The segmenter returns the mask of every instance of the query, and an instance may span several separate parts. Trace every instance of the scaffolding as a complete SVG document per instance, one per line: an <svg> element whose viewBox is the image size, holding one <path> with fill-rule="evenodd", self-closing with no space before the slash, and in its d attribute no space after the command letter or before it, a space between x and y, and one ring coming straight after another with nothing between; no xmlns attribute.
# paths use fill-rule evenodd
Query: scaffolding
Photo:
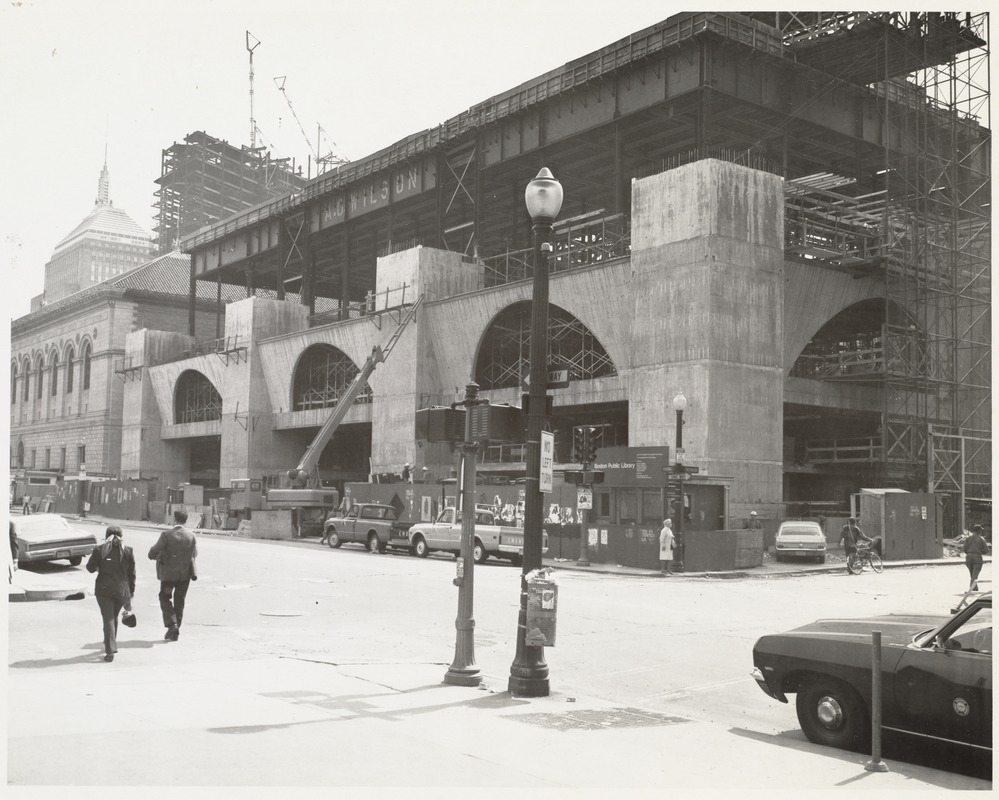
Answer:
<svg viewBox="0 0 999 800"><path fill-rule="evenodd" d="M164 254L173 251L181 239L207 225L218 222L276 196L301 188L305 182L284 159L273 160L263 148L236 147L199 131L187 135L181 143L175 143L162 151L160 176L157 180L155 229L158 252Z"/></svg>
<svg viewBox="0 0 999 800"><path fill-rule="evenodd" d="M883 110L885 202L883 216L886 305L882 484L951 494L962 528L965 499L991 496L990 249L990 137L989 96L988 14L932 13L888 14L881 43L882 81L877 85ZM903 75L890 73L893 64L922 67ZM900 30L916 35L898 36Z"/></svg>

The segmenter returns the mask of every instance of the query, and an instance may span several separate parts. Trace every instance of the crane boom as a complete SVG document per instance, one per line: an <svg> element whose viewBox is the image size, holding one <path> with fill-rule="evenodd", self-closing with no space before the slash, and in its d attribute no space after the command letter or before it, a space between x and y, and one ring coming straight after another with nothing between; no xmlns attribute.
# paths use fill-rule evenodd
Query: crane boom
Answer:
<svg viewBox="0 0 999 800"><path fill-rule="evenodd" d="M408 324L413 318L423 299L421 294L417 299L406 311L389 340L384 346L375 345L366 361L342 395L331 413L307 448L297 467L289 471L288 476L295 481L307 480L316 472L320 455L364 387L377 365L386 359L398 341Z"/></svg>
<svg viewBox="0 0 999 800"><path fill-rule="evenodd" d="M299 119L285 88L286 76L274 77L274 82L281 93L283 94L291 112L315 160L319 160L319 154L310 141Z"/></svg>

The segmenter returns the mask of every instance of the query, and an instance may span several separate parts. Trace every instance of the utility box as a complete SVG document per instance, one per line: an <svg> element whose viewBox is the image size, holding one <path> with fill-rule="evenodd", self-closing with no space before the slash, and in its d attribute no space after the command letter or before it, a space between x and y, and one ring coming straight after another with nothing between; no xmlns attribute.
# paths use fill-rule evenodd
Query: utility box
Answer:
<svg viewBox="0 0 999 800"><path fill-rule="evenodd" d="M940 516L937 512L938 500L934 493L914 493L891 489L861 489L860 493L853 496L855 514L862 530L871 538L882 537L882 558L887 561L911 559L942 558L942 534Z"/></svg>
<svg viewBox="0 0 999 800"><path fill-rule="evenodd" d="M525 576L527 587L527 602L525 643L529 646L540 646L549 647L555 645L558 589L557 583L549 569L533 570Z"/></svg>

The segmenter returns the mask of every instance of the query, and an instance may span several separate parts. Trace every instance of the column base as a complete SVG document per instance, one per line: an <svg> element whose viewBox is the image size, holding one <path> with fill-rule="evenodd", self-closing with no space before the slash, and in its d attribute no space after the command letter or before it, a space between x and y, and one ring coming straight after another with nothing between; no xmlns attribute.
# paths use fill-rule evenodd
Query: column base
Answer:
<svg viewBox="0 0 999 800"><path fill-rule="evenodd" d="M523 697L545 697L550 695L550 689L547 665L543 670L539 670L534 674L527 675L523 674L517 675L511 674L508 684L508 691L513 695Z"/></svg>
<svg viewBox="0 0 999 800"><path fill-rule="evenodd" d="M462 686L481 686L482 678L479 668L473 664L467 667L457 668L453 666L449 668L444 677L444 683L451 685Z"/></svg>

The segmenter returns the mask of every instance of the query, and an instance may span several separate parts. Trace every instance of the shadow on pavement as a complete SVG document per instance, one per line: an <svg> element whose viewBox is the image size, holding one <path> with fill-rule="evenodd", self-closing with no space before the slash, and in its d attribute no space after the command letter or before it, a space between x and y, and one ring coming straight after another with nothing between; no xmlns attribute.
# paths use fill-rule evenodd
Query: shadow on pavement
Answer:
<svg viewBox="0 0 999 800"><path fill-rule="evenodd" d="M26 669L33 669L64 666L99 661L103 663L104 645L102 641L90 643L83 646L88 652L74 657L59 659L32 659L9 663L9 668ZM119 641L118 646L119 651L134 649L148 649L158 644L159 640L152 641L132 640L130 641Z"/></svg>
<svg viewBox="0 0 999 800"><path fill-rule="evenodd" d="M949 748L938 743L930 747L920 743L912 743L894 738L886 737L883 743L882 758L893 772L904 774L906 765L991 780L991 760L983 758L977 758L965 748L957 746ZM736 735L770 744L781 748L810 753L832 759L857 765L859 772L857 776L841 782L839 786L851 785L868 775L877 775L864 769L864 765L870 758L870 754L835 749L813 744L806 739L799 729L790 729L774 735L738 728L730 728L730 732ZM935 779L932 774L920 774L919 781L942 788L953 788L951 782L943 775Z"/></svg>

